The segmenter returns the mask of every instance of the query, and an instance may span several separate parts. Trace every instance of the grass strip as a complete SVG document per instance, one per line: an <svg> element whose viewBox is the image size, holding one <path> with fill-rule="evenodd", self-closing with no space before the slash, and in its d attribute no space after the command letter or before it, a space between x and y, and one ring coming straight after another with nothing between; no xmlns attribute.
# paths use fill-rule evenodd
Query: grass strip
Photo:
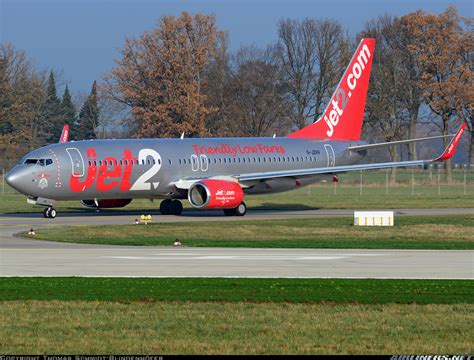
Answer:
<svg viewBox="0 0 474 360"><path fill-rule="evenodd" d="M463 354L472 353L474 304L440 304L430 305L408 304L391 304L375 305L353 304L223 303L200 302L196 303L162 302L134 303L66 301L10 301L0 303L3 313L0 335L0 353L11 354L235 354L445 354Z"/></svg>
<svg viewBox="0 0 474 360"><path fill-rule="evenodd" d="M377 249L430 249L459 250L474 249L474 215L453 215L451 216L423 216L397 217L393 227L361 227L353 226L353 218L345 217L275 220L255 220L214 222L210 221L194 222L164 223L157 222L146 225L114 225L57 227L38 230L34 238L38 239L62 242L141 246L155 246L172 245L175 239L179 238L185 246L206 247L242 247L265 248L354 248Z"/></svg>
<svg viewBox="0 0 474 360"><path fill-rule="evenodd" d="M70 277L34 278L13 277L9 278L0 278L0 301L31 300L101 301L140 302L170 301L187 302L246 302L331 303L385 304L392 303L443 304L474 303L474 291L473 282L468 280L407 280L363 279L305 279L197 278L92 278Z"/></svg>

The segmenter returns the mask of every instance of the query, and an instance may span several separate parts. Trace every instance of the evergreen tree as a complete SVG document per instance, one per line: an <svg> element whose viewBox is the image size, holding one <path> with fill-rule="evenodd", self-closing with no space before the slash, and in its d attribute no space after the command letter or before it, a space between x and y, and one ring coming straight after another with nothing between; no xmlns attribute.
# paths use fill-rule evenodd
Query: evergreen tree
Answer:
<svg viewBox="0 0 474 360"><path fill-rule="evenodd" d="M97 86L95 80L92 86L91 92L84 103L80 111L76 124L74 128L74 138L78 140L84 140L96 138L95 130L98 125L99 117L99 111L97 95Z"/></svg>
<svg viewBox="0 0 474 360"><path fill-rule="evenodd" d="M51 70L47 88L47 95L42 107L40 118L41 124L41 131L47 143L54 143L59 141L63 124L63 115L61 106L61 102L57 95L55 80L53 72Z"/></svg>
<svg viewBox="0 0 474 360"><path fill-rule="evenodd" d="M67 84L62 98L61 106L63 119L63 123L72 126L74 125L76 116L76 110L71 98L71 96Z"/></svg>
<svg viewBox="0 0 474 360"><path fill-rule="evenodd" d="M13 127L9 115L9 110L12 104L11 93L11 88L8 77L6 60L0 57L0 135L11 134L13 130Z"/></svg>

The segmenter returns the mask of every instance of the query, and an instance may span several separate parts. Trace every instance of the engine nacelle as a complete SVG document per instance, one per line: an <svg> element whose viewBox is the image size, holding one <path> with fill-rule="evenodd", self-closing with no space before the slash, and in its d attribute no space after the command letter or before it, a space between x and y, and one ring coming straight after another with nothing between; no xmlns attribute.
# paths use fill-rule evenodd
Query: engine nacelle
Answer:
<svg viewBox="0 0 474 360"><path fill-rule="evenodd" d="M197 181L190 186L188 193L188 199L190 203L194 208L203 209L232 209L238 207L243 200L244 196L242 188L238 183L230 181L208 179L208 180Z"/></svg>
<svg viewBox="0 0 474 360"><path fill-rule="evenodd" d="M124 207L129 204L131 203L132 199L105 199L101 200L81 200L81 202L84 206L92 208L119 208Z"/></svg>

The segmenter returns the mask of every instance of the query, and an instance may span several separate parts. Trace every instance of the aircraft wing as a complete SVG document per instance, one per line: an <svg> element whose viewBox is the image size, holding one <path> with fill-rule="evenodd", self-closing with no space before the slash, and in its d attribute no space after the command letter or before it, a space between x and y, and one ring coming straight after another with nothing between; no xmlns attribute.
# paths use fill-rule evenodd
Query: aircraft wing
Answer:
<svg viewBox="0 0 474 360"><path fill-rule="evenodd" d="M279 171L263 172L259 173L243 174L237 177L240 182L278 178L287 177L298 177L325 174L333 174L343 172L388 168L397 167L406 167L423 165L434 162L447 160L447 159L451 158L455 151L466 125L464 122L463 124L441 155L433 159L427 160L376 163L338 166L321 168L305 169Z"/></svg>
<svg viewBox="0 0 474 360"><path fill-rule="evenodd" d="M260 180L267 180L276 178L293 177L300 177L324 174L333 174L352 171L379 169L398 167L406 167L423 165L434 162L443 161L451 158L455 151L466 125L465 122L460 128L442 154L434 159L409 161L362 164L317 168L262 172L245 174L237 174L230 176L213 176L205 178L190 178L182 179L171 183L179 189L187 190L197 181L208 179L218 179L226 181L230 181L239 182L243 188L248 187L253 185L245 183Z"/></svg>
<svg viewBox="0 0 474 360"><path fill-rule="evenodd" d="M424 141L455 136L455 134L451 134L449 135L444 135L429 137L412 139L389 142L388 142L369 144L353 146L348 147L347 150L356 151L363 151L376 148L389 146L405 144Z"/></svg>

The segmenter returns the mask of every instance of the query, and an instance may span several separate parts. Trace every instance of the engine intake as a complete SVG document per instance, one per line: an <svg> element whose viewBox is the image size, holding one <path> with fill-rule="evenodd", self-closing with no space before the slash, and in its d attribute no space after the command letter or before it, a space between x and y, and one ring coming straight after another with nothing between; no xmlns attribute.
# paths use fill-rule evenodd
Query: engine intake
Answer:
<svg viewBox="0 0 474 360"><path fill-rule="evenodd" d="M188 200L193 207L199 209L232 209L238 207L240 203L242 203L244 196L243 190L239 184L231 181L215 180L210 179L196 182L189 187L188 196Z"/></svg>

